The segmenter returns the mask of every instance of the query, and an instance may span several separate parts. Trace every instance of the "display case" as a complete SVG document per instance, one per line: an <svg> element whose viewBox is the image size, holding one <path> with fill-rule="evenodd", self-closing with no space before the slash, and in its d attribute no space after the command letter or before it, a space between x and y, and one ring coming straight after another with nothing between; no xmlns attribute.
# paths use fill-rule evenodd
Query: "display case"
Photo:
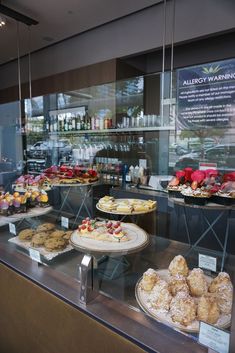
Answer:
<svg viewBox="0 0 235 353"><path fill-rule="evenodd" d="M146 75L63 93L52 94L23 101L21 125L12 122L11 128L6 124L1 127L3 139L7 130L14 143L9 153L1 143L1 158L12 158L14 178L10 184L3 181L0 205L1 234L0 238L1 262L32 280L137 345L145 351L158 352L170 351L181 352L186 346L189 352L206 352L208 348L221 352L234 352L233 328L234 324L233 288L234 284L234 225L235 209L234 108L230 103L233 97L221 93L229 90L231 82L226 81L235 60L229 60L177 70L170 81L170 73L165 73L164 97L160 96L161 74ZM221 67L221 90L211 83L219 79L217 73L208 69ZM205 89L195 81L200 73L205 80L211 77ZM27 209L15 211L18 199L21 208L23 197L27 198ZM0 106L2 113L14 107L13 103ZM13 212L6 215L6 202Z"/></svg>

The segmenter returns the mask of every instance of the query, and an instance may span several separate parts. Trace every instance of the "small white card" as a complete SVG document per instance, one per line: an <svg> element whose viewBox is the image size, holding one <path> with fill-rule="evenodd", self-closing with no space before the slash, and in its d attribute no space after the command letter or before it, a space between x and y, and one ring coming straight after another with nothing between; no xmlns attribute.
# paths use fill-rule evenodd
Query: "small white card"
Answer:
<svg viewBox="0 0 235 353"><path fill-rule="evenodd" d="M199 263L199 267L201 268L215 272L216 272L217 266L217 258L201 254L199 254L198 263Z"/></svg>
<svg viewBox="0 0 235 353"><path fill-rule="evenodd" d="M141 167L145 169L147 168L147 160L145 159L139 159L139 167Z"/></svg>
<svg viewBox="0 0 235 353"><path fill-rule="evenodd" d="M14 235L16 235L16 228L15 224L11 223L9 223L9 232Z"/></svg>
<svg viewBox="0 0 235 353"><path fill-rule="evenodd" d="M200 323L199 338L199 342L204 345L214 350L219 353L228 353L229 351L229 347L230 335L229 333L210 325L203 322Z"/></svg>
<svg viewBox="0 0 235 353"><path fill-rule="evenodd" d="M68 229L69 227L69 219L67 217L63 217L62 215L61 220L61 226Z"/></svg>
<svg viewBox="0 0 235 353"><path fill-rule="evenodd" d="M41 257L39 251L35 249L29 248L29 254L31 259L37 262L41 262Z"/></svg>

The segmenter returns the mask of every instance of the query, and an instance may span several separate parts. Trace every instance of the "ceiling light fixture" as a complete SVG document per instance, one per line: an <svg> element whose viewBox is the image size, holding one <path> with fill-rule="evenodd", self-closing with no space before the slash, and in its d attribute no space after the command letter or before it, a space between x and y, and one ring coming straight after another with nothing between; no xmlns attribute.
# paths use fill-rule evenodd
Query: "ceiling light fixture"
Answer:
<svg viewBox="0 0 235 353"><path fill-rule="evenodd" d="M37 25L38 23L39 22L35 20L14 10L8 7L1 4L1 0L0 3L0 14L6 15L6 16L14 19L19 22L21 22L29 26L33 25Z"/></svg>
<svg viewBox="0 0 235 353"><path fill-rule="evenodd" d="M4 27L6 24L6 19L4 17L0 16L0 27Z"/></svg>

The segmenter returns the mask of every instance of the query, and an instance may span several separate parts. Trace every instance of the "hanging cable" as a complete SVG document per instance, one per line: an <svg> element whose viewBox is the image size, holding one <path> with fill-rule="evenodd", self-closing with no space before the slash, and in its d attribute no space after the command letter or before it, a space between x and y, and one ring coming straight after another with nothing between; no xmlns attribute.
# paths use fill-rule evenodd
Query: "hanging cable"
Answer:
<svg viewBox="0 0 235 353"><path fill-rule="evenodd" d="M17 20L16 24L17 36L17 59L18 77L18 86L19 110L19 122L18 120L19 126L19 131L21 131L22 118L21 103L22 96L21 87L21 73L20 56L20 34L19 23Z"/></svg>
<svg viewBox="0 0 235 353"><path fill-rule="evenodd" d="M162 71L161 88L161 126L163 126L164 107L164 91L165 73L165 50L166 32L166 0L164 0L163 15L163 21L164 21L163 25L163 29L162 48Z"/></svg>

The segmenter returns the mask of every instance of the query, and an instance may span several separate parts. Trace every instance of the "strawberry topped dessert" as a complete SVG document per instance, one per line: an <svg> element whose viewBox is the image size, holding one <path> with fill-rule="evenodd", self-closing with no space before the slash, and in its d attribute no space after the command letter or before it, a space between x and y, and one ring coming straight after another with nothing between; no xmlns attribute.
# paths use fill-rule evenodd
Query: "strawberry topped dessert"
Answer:
<svg viewBox="0 0 235 353"><path fill-rule="evenodd" d="M60 167L54 166L52 166L44 171L44 174L50 179L52 184L74 184L78 183L83 184L95 182L99 179L98 178L97 171L93 169L86 169L85 167L77 165L73 167L68 165L61 165Z"/></svg>
<svg viewBox="0 0 235 353"><path fill-rule="evenodd" d="M86 218L78 227L78 234L79 236L88 238L101 241L116 242L128 241L129 239L123 228L122 223L119 221L98 221L94 219Z"/></svg>

